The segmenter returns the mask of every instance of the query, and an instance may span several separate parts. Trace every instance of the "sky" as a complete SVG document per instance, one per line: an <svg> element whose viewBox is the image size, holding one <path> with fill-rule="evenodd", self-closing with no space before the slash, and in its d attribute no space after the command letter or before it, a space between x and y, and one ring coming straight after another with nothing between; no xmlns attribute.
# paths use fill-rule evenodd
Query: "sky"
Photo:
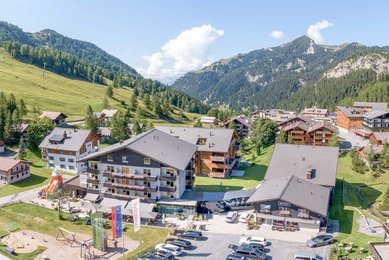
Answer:
<svg viewBox="0 0 389 260"><path fill-rule="evenodd" d="M49 28L69 37L91 42L124 61L146 77L160 80L168 84L186 72L199 69L220 59L262 48L281 45L303 35L308 35L318 43L327 44L339 44L347 42L357 42L367 45L389 45L389 14L389 1L344 1L340 0L314 1L303 1L219 0L141 0L137 1L127 0L104 1L97 0L0 0L0 19L21 27L24 31L33 32Z"/></svg>

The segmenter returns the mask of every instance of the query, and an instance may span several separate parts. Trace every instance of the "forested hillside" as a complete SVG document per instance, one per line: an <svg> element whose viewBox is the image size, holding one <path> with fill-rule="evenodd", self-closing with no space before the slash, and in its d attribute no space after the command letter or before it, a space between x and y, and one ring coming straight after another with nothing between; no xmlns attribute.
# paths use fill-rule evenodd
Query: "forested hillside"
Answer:
<svg viewBox="0 0 389 260"><path fill-rule="evenodd" d="M354 43L337 46L323 46L315 44L309 37L303 36L289 43L277 47L258 50L245 54L240 54L228 59L221 60L199 71L191 72L178 79L173 86L213 105L226 104L235 109L248 108L252 110L258 108L272 108L276 107L297 110L316 104L321 107L332 108L339 103L348 104L356 99L378 101L385 101L385 95L379 95L378 91L388 92L385 75L388 71L387 47L369 47ZM331 71L328 77L324 77L325 73ZM370 91L364 91L369 87Z"/></svg>
<svg viewBox="0 0 389 260"><path fill-rule="evenodd" d="M209 107L181 91L166 86L157 81L146 79L142 77L132 68L116 58L102 50L95 45L90 43L72 39L59 34L51 30L46 30L36 33L28 33L24 32L18 27L5 22L0 22L0 43L11 56L20 61L32 64L42 69L50 71L72 79L81 80L117 88L127 88L134 89L135 96L152 100L155 112L162 117L166 117L162 112L170 106L174 106L191 113L206 113Z"/></svg>

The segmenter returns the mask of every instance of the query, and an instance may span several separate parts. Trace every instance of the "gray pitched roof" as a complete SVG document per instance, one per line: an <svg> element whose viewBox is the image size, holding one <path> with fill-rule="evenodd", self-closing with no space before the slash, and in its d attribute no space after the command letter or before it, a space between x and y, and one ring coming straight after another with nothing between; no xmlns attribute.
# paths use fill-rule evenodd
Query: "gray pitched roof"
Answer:
<svg viewBox="0 0 389 260"><path fill-rule="evenodd" d="M266 180L258 187L253 195L249 198L247 202L262 202L276 200L281 200L322 215L327 215L330 196L330 189L306 180L293 176L289 176Z"/></svg>
<svg viewBox="0 0 389 260"><path fill-rule="evenodd" d="M272 156L270 163L266 172L265 180L293 175L305 179L308 171L310 169L314 171L313 178L309 181L325 186L335 186L336 178L337 164L339 151L339 147L316 146L304 145L282 144L276 144Z"/></svg>
<svg viewBox="0 0 389 260"><path fill-rule="evenodd" d="M45 138L39 146L39 148L55 149L69 151L78 151L84 143L91 132L91 130L65 128L56 127L49 135L45 137ZM58 140L58 143L51 143L50 140ZM66 138L63 138L65 133L66 133Z"/></svg>
<svg viewBox="0 0 389 260"><path fill-rule="evenodd" d="M180 170L184 170L193 156L197 149L197 146L172 136L156 129L152 129L133 138L109 146L99 151L85 157L80 161L85 161L105 155L121 149L128 149L153 159L154 160Z"/></svg>
<svg viewBox="0 0 389 260"><path fill-rule="evenodd" d="M99 127L99 129L102 137L103 136L110 137L111 135L111 130L112 132L111 128L107 127Z"/></svg>
<svg viewBox="0 0 389 260"><path fill-rule="evenodd" d="M383 116L384 115L389 114L389 112L385 111L381 111L375 110L370 112L369 112L364 115L365 118L372 119Z"/></svg>
<svg viewBox="0 0 389 260"><path fill-rule="evenodd" d="M302 113L303 114L321 114L325 115L329 112L328 111L327 109L322 109L314 107L310 108L305 108Z"/></svg>
<svg viewBox="0 0 389 260"><path fill-rule="evenodd" d="M216 128L205 128L187 127L165 126L156 126L157 129L173 136L177 137L190 143L198 146L198 151L206 151L227 153L234 133L234 129ZM206 139L204 145L197 145L198 139L202 138Z"/></svg>
<svg viewBox="0 0 389 260"><path fill-rule="evenodd" d="M375 102L354 102L353 106L356 107L370 107L373 109L371 110L376 110L387 111L387 103L381 102L383 103Z"/></svg>
<svg viewBox="0 0 389 260"><path fill-rule="evenodd" d="M383 143L389 143L389 132L373 132L372 135L374 135L377 140L382 142Z"/></svg>
<svg viewBox="0 0 389 260"><path fill-rule="evenodd" d="M337 106L336 108L348 117L351 118L360 118L364 117L365 111L363 109L359 108L351 107L347 107Z"/></svg>
<svg viewBox="0 0 389 260"><path fill-rule="evenodd" d="M49 119L54 120L59 119L57 118L61 116L62 115L65 119L67 116L61 112L45 111L43 111L41 115L38 117L41 118L48 117Z"/></svg>
<svg viewBox="0 0 389 260"><path fill-rule="evenodd" d="M109 109L103 109L100 114L104 114L106 118L112 118L118 111L119 110Z"/></svg>

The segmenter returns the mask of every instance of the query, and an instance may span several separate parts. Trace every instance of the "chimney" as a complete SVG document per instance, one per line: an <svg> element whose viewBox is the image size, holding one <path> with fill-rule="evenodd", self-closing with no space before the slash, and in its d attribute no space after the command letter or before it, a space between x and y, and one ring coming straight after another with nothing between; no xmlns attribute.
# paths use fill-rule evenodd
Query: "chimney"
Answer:
<svg viewBox="0 0 389 260"><path fill-rule="evenodd" d="M313 175L312 177L312 169L308 169L306 176L307 179L312 179Z"/></svg>

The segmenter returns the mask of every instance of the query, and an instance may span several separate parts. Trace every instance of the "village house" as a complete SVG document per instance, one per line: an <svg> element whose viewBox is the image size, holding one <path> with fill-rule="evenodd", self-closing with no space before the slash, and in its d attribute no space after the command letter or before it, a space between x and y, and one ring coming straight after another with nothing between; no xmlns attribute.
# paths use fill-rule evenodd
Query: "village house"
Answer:
<svg viewBox="0 0 389 260"><path fill-rule="evenodd" d="M203 116L200 118L200 122L203 124L207 125L214 126L218 125L218 120L216 117L204 116Z"/></svg>
<svg viewBox="0 0 389 260"><path fill-rule="evenodd" d="M311 121L310 119L306 117L301 115L297 115L297 116L292 117L282 122L278 123L278 128L281 129L287 126L288 125L295 124L293 123L301 122L309 124L311 123Z"/></svg>
<svg viewBox="0 0 389 260"><path fill-rule="evenodd" d="M173 199L179 199L185 190L192 190L193 180L193 168L195 155L197 146L182 140L156 129L152 129L133 138L114 144L81 159L80 162L84 162L88 166L80 176L80 187L86 188L87 192L93 194L100 194L105 198L110 198L126 200L130 200L139 197L142 201L153 202L166 198Z"/></svg>
<svg viewBox="0 0 389 260"><path fill-rule="evenodd" d="M387 103L369 102L354 102L353 107L356 108L364 110L366 112L370 112L374 110L377 111L387 111Z"/></svg>
<svg viewBox="0 0 389 260"><path fill-rule="evenodd" d="M379 111L375 110L365 114L364 117L363 125L366 131L373 132L385 131L389 131L389 112L385 111Z"/></svg>
<svg viewBox="0 0 389 260"><path fill-rule="evenodd" d="M55 124L55 126L62 126L66 124L65 121L65 120L67 117L68 116L62 113L62 112L44 111L43 111L41 115L40 114L39 119L41 119L45 117L50 118L48 119L52 120L53 124Z"/></svg>
<svg viewBox="0 0 389 260"><path fill-rule="evenodd" d="M289 119L295 117L295 112L283 110L281 109L268 109L266 110L260 110L256 112L252 113L252 121L254 121L259 118L266 118L278 123L280 123Z"/></svg>
<svg viewBox="0 0 389 260"><path fill-rule="evenodd" d="M234 122L236 131L240 137L247 137L249 134L249 132L253 125L251 119L244 115L233 117L228 119L224 121L224 125L227 129L230 125L231 121L233 121Z"/></svg>
<svg viewBox="0 0 389 260"><path fill-rule="evenodd" d="M195 145L198 147L195 162L195 173L212 177L221 178L227 177L238 164L238 159L236 155L238 148L236 144L238 139L238 135L233 129L215 128L176 127L174 126L158 126L157 129Z"/></svg>
<svg viewBox="0 0 389 260"><path fill-rule="evenodd" d="M4 153L5 151L5 146L6 148L5 141L1 139L0 139L0 153Z"/></svg>
<svg viewBox="0 0 389 260"><path fill-rule="evenodd" d="M326 227L328 223L328 209L333 193L336 181L336 176L339 148L334 147L282 144L276 144L273 152L272 157L263 182L249 199L248 202L253 203L258 221L268 225L271 225L273 229L286 230L298 230L301 228L309 228L319 230L320 227Z"/></svg>
<svg viewBox="0 0 389 260"><path fill-rule="evenodd" d="M363 128L364 117L365 111L361 108L347 107L337 106L336 108L337 118L336 125L343 128L348 130L355 129L359 129Z"/></svg>
<svg viewBox="0 0 389 260"><path fill-rule="evenodd" d="M0 157L0 183L3 184L8 184L15 183L19 181L27 178L30 177L30 166L28 162L5 157Z"/></svg>
<svg viewBox="0 0 389 260"><path fill-rule="evenodd" d="M373 145L383 145L387 143L389 144L389 132L374 132L370 135L369 140L369 142Z"/></svg>
<svg viewBox="0 0 389 260"><path fill-rule="evenodd" d="M326 109L322 109L314 107L312 108L306 108L302 111L301 115L304 116L308 118L317 119L321 119L326 118L329 114L328 110Z"/></svg>
<svg viewBox="0 0 389 260"><path fill-rule="evenodd" d="M42 160L46 162L48 167L52 169L57 169L75 173L81 173L86 167L86 163L77 162L82 158L96 151L98 148L100 142L99 137L90 130L63 128L56 127L42 142L39 146L42 154Z"/></svg>
<svg viewBox="0 0 389 260"><path fill-rule="evenodd" d="M321 122L308 124L301 121L296 121L295 123L287 125L282 128L285 132L288 140L292 140L294 143L299 144L301 143L319 146L324 145L324 146L329 145L329 142L333 136L338 134L338 129L330 124L322 121Z"/></svg>
<svg viewBox="0 0 389 260"><path fill-rule="evenodd" d="M101 127L105 127L110 120L111 120L118 111L119 110L109 109L104 109L100 112L95 112L93 113L98 119L100 128Z"/></svg>

